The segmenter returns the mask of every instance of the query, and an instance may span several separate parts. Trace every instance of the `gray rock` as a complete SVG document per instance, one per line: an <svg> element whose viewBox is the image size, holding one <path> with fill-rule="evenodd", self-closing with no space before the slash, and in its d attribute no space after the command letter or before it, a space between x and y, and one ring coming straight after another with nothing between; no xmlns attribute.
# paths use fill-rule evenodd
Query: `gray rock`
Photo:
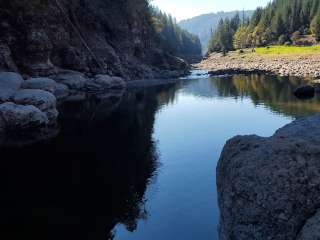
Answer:
<svg viewBox="0 0 320 240"><path fill-rule="evenodd" d="M55 124L58 116L58 112L56 109L56 99L54 95L46 91L35 89L24 89L16 92L13 97L13 102L23 105L33 105L40 109L42 111L46 113L50 125Z"/></svg>
<svg viewBox="0 0 320 240"><path fill-rule="evenodd" d="M56 88L54 92L55 97L59 100L63 99L69 96L70 92L68 86L64 85L66 84L57 83Z"/></svg>
<svg viewBox="0 0 320 240"><path fill-rule="evenodd" d="M87 81L85 88L90 91L96 92L100 91L104 91L112 89L122 89L126 88L126 83L123 78L106 75L96 75L93 80Z"/></svg>
<svg viewBox="0 0 320 240"><path fill-rule="evenodd" d="M306 222L299 235L297 239L298 240L316 240L320 239L320 212L318 211L317 213Z"/></svg>
<svg viewBox="0 0 320 240"><path fill-rule="evenodd" d="M53 79L60 83L67 85L70 89L75 90L82 90L84 87L87 80L83 74L79 72L73 71L64 70L57 74L58 75L53 76Z"/></svg>
<svg viewBox="0 0 320 240"><path fill-rule="evenodd" d="M14 90L6 89L0 89L0 103L6 102L10 101L15 92Z"/></svg>
<svg viewBox="0 0 320 240"><path fill-rule="evenodd" d="M12 72L0 72L0 103L8 101L10 101L15 91L17 91L21 86L23 82L23 78L19 74Z"/></svg>
<svg viewBox="0 0 320 240"><path fill-rule="evenodd" d="M320 114L312 117L297 120L276 132L272 137L266 138L255 136L238 136L228 141L221 155L217 168L217 183L220 212L220 221L219 234L221 240L238 239L296 239L303 228L303 237L312 234L306 224L314 222L310 218L318 211L320 199Z"/></svg>
<svg viewBox="0 0 320 240"><path fill-rule="evenodd" d="M0 104L0 115L2 123L2 129L7 130L12 130L17 131L31 128L44 126L48 123L48 119L45 113L41 112L38 108L30 105L25 106L16 104L11 102Z"/></svg>
<svg viewBox="0 0 320 240"><path fill-rule="evenodd" d="M0 90L18 90L21 86L23 82L23 80L22 76L16 73L12 72L0 72Z"/></svg>
<svg viewBox="0 0 320 240"><path fill-rule="evenodd" d="M54 93L57 87L57 83L53 80L49 78L32 78L23 82L22 87L24 89L37 89L47 91L51 93Z"/></svg>
<svg viewBox="0 0 320 240"><path fill-rule="evenodd" d="M13 97L13 101L18 104L25 105L33 105L43 111L48 109L55 108L56 106L56 99L54 95L46 91L35 89L24 89L16 92Z"/></svg>

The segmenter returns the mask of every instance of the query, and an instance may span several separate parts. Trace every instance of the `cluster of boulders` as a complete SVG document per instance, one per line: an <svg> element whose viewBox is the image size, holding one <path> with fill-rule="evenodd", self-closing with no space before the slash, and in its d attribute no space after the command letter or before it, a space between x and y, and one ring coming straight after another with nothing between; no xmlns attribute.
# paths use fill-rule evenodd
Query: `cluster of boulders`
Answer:
<svg viewBox="0 0 320 240"><path fill-rule="evenodd" d="M58 115L57 105L63 101L74 100L76 95L80 95L86 97L90 95L99 96L114 89L123 89L127 86L125 82L122 78L105 75L97 75L90 78L79 72L64 70L57 73L49 78L42 77L38 78L30 78L24 79L20 74L13 72L0 72L0 135L5 135L9 132L22 133L25 131L34 130L56 126Z"/></svg>
<svg viewBox="0 0 320 240"><path fill-rule="evenodd" d="M267 56L252 54L250 56L244 55L234 52L224 56L218 53L214 53L197 65L197 67L209 70L211 75L235 74L248 73L271 73L283 76L312 77L320 77L320 64L318 55L309 55L301 56L297 55L279 56Z"/></svg>
<svg viewBox="0 0 320 240"><path fill-rule="evenodd" d="M272 137L266 138L255 136L238 136L228 141L221 155L217 168L217 183L220 213L220 224L219 231L221 240L237 239L241 240L256 239L294 239L305 240L320 239L320 146L320 114L311 117L299 119L277 131Z"/></svg>

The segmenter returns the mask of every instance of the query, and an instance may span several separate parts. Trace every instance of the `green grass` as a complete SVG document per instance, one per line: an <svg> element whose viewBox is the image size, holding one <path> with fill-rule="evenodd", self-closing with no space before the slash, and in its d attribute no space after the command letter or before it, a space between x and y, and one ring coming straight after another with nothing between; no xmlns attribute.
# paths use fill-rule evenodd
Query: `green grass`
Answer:
<svg viewBox="0 0 320 240"><path fill-rule="evenodd" d="M281 55L300 54L307 54L320 53L320 45L312 46L285 46L275 45L277 46L263 47L257 48L256 51L257 54L268 55Z"/></svg>

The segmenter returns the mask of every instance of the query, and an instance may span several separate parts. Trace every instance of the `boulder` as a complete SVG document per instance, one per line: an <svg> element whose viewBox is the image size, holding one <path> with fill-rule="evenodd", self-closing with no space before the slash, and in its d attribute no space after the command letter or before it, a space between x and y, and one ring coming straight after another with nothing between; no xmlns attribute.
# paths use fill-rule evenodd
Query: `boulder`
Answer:
<svg viewBox="0 0 320 240"><path fill-rule="evenodd" d="M75 90L82 90L84 87L87 80L85 76L82 73L74 71L66 70L62 71L61 71L57 74L53 76L53 79L60 83L67 85L70 89Z"/></svg>
<svg viewBox="0 0 320 240"><path fill-rule="evenodd" d="M31 105L35 106L42 111L46 113L50 125L55 124L58 116L58 112L56 109L56 99L54 95L46 91L35 89L24 89L16 92L13 97L13 101L18 104L25 105Z"/></svg>
<svg viewBox="0 0 320 240"><path fill-rule="evenodd" d="M12 72L0 72L0 103L3 102L10 101L10 100L14 93L16 91L20 88L23 82L23 80L22 76L16 73Z"/></svg>
<svg viewBox="0 0 320 240"><path fill-rule="evenodd" d="M314 216L309 219L308 220L304 225L297 239L298 240L315 240L319 239L320 235L320 211L318 211Z"/></svg>
<svg viewBox="0 0 320 240"><path fill-rule="evenodd" d="M315 88L313 86L309 85L304 85L299 87L294 91L294 95L298 98L313 98L315 95Z"/></svg>
<svg viewBox="0 0 320 240"><path fill-rule="evenodd" d="M46 91L35 89L24 89L16 92L13 97L13 101L18 104L25 105L33 105L43 111L46 110L57 107L56 106L56 99L54 95Z"/></svg>
<svg viewBox="0 0 320 240"><path fill-rule="evenodd" d="M54 92L55 97L59 100L63 99L69 96L70 92L68 86L64 84L58 83L56 84L56 88Z"/></svg>
<svg viewBox="0 0 320 240"><path fill-rule="evenodd" d="M69 88L65 85L57 82L49 78L33 78L29 80L23 82L22 87L24 89L35 89L47 91L51 93L59 100L64 98L68 96L69 94Z"/></svg>
<svg viewBox="0 0 320 240"><path fill-rule="evenodd" d="M15 92L15 91L7 89L8 90L2 89L0 89L0 103L6 102L10 101Z"/></svg>
<svg viewBox="0 0 320 240"><path fill-rule="evenodd" d="M242 240L253 239L296 239L300 236L313 236L313 238L298 238L302 239L320 239L320 235L314 223L320 218L313 215L319 210L320 190L320 114L312 117L299 119L279 130L272 136L268 138L256 136L238 136L228 141L223 150L217 168L217 184L220 215L219 235L221 240L234 239Z"/></svg>
<svg viewBox="0 0 320 240"><path fill-rule="evenodd" d="M16 73L12 72L0 72L0 89L3 90L17 90L22 87L21 86L24 80L23 80L22 76Z"/></svg>
<svg viewBox="0 0 320 240"><path fill-rule="evenodd" d="M96 75L93 80L87 81L86 86L85 85L86 90L96 92L100 91L104 91L112 89L122 89L126 88L126 83L123 78L107 75Z"/></svg>
<svg viewBox="0 0 320 240"><path fill-rule="evenodd" d="M25 106L16 104L11 102L0 104L0 120L3 130L12 130L16 131L29 129L32 128L44 126L48 123L48 119L45 113L44 113L37 108L33 106L29 105Z"/></svg>
<svg viewBox="0 0 320 240"><path fill-rule="evenodd" d="M32 78L23 82L22 87L24 89L37 89L47 91L51 93L54 93L56 89L57 85L57 83L53 80L49 78Z"/></svg>

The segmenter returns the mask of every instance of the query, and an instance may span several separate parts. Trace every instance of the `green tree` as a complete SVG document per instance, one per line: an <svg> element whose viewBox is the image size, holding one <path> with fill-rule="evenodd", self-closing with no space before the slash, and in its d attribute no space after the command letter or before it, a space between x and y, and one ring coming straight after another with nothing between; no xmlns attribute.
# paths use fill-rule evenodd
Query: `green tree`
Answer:
<svg viewBox="0 0 320 240"><path fill-rule="evenodd" d="M310 28L312 33L315 37L317 41L320 41L320 14L317 14L313 19L311 25L311 27Z"/></svg>

